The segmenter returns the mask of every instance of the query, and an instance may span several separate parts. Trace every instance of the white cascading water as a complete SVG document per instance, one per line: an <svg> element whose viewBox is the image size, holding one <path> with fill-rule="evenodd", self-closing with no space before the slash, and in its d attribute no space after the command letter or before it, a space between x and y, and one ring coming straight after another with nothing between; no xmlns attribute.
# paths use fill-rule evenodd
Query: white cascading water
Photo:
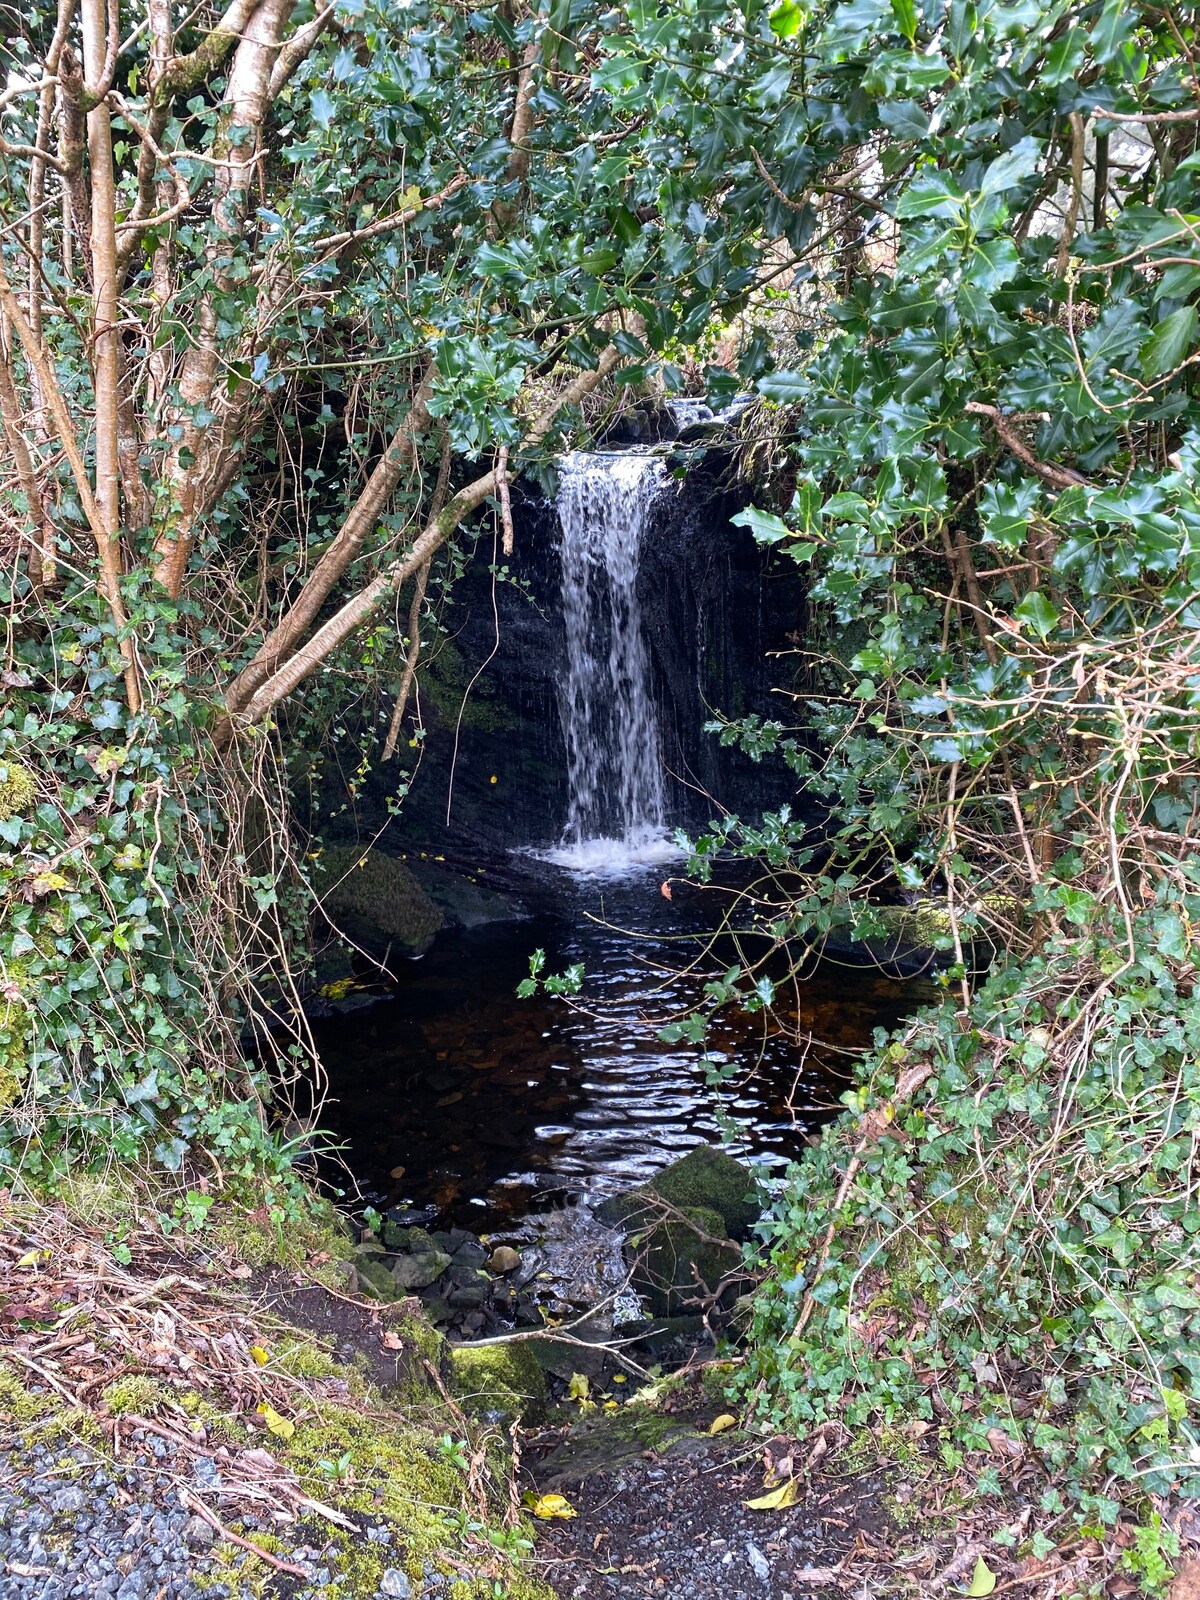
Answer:
<svg viewBox="0 0 1200 1600"><path fill-rule="evenodd" d="M666 835L666 807L656 715L636 587L642 541L655 500L668 479L661 458L631 451L618 453L574 453L559 461L558 513L561 529L562 603L567 661L561 694L569 790L568 817L560 848L547 852L547 859L577 871L607 875L668 858L677 852Z"/></svg>

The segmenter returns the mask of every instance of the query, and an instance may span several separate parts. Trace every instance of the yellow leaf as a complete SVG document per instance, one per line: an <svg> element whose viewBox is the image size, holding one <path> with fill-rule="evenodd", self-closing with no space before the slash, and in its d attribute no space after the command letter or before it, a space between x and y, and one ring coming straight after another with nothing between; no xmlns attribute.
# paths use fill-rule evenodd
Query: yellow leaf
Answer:
<svg viewBox="0 0 1200 1600"><path fill-rule="evenodd" d="M614 1374L613 1381L615 1383L625 1383L627 1380L626 1375L622 1373Z"/></svg>
<svg viewBox="0 0 1200 1600"><path fill-rule="evenodd" d="M997 1578L987 1565L981 1555L977 1560L971 1582L965 1593L972 1600L981 1600L992 1593L997 1584Z"/></svg>
<svg viewBox="0 0 1200 1600"><path fill-rule="evenodd" d="M590 1388L588 1376L577 1373L573 1373L570 1380L568 1392L568 1398L575 1400L585 1400L589 1398Z"/></svg>
<svg viewBox="0 0 1200 1600"><path fill-rule="evenodd" d="M257 1366L265 1366L270 1359L267 1350L260 1346L251 1346L248 1351Z"/></svg>
<svg viewBox="0 0 1200 1600"><path fill-rule="evenodd" d="M788 1479L783 1485L760 1497L745 1502L748 1508L758 1510L781 1510L796 1504L799 1497L799 1486L795 1479Z"/></svg>
<svg viewBox="0 0 1200 1600"><path fill-rule="evenodd" d="M28 1252L20 1258L16 1264L18 1268L33 1267L43 1260L48 1260L51 1255L50 1249L35 1249Z"/></svg>
<svg viewBox="0 0 1200 1600"><path fill-rule="evenodd" d="M51 870L38 875L33 881L33 889L36 894L45 894L50 892L64 890L70 887L70 881L62 874Z"/></svg>
<svg viewBox="0 0 1200 1600"><path fill-rule="evenodd" d="M614 1400L608 1400L604 1402L603 1408L607 1411L611 1411L619 1409L619 1403Z"/></svg>
<svg viewBox="0 0 1200 1600"><path fill-rule="evenodd" d="M290 1440L296 1432L294 1422L282 1416L268 1403L258 1405L257 1411L264 1418L268 1431L286 1440Z"/></svg>
<svg viewBox="0 0 1200 1600"><path fill-rule="evenodd" d="M529 1508L534 1516L541 1520L570 1520L579 1516L576 1510L561 1494L549 1493L534 1497L528 1497Z"/></svg>
<svg viewBox="0 0 1200 1600"><path fill-rule="evenodd" d="M717 1435L736 1425L736 1418L732 1414L724 1413L714 1419L708 1431L709 1436Z"/></svg>

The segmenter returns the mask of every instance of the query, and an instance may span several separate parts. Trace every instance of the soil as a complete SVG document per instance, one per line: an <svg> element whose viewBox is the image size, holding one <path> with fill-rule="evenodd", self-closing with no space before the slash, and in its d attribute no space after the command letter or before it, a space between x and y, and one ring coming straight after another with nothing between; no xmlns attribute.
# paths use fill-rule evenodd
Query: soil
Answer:
<svg viewBox="0 0 1200 1600"><path fill-rule="evenodd" d="M546 1523L536 1548L542 1574L562 1600L609 1600L613 1596L679 1600L796 1600L803 1596L861 1592L864 1564L889 1567L893 1556L894 1529L881 1505L886 1486L883 1473L807 1476L791 1442L750 1437L730 1431L713 1438L706 1433L719 1409L713 1403L680 1419L655 1446L639 1450L626 1439L613 1439L606 1466L597 1466L599 1443L581 1438L578 1428L530 1466L541 1490L562 1492L578 1516ZM764 1494L765 1462L796 1473L797 1503L781 1510L754 1510L745 1503Z"/></svg>

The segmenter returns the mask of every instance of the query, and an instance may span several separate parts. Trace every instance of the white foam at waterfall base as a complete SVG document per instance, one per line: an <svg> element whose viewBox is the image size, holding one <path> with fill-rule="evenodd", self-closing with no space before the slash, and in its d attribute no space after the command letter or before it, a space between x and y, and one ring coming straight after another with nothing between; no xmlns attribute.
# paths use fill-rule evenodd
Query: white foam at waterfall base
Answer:
<svg viewBox="0 0 1200 1600"><path fill-rule="evenodd" d="M566 645L566 668L559 686L568 780L568 814L563 836L557 847L539 853L543 859L583 875L613 876L677 858L680 853L668 834L659 736L637 590L641 548L655 501L669 481L662 458L637 451L571 454L559 461L558 513L561 531L562 607Z"/></svg>
<svg viewBox="0 0 1200 1600"><path fill-rule="evenodd" d="M537 858L582 876L595 877L620 877L642 868L665 865L683 858L684 853L666 833L650 835L640 839L620 838L593 838L536 852Z"/></svg>

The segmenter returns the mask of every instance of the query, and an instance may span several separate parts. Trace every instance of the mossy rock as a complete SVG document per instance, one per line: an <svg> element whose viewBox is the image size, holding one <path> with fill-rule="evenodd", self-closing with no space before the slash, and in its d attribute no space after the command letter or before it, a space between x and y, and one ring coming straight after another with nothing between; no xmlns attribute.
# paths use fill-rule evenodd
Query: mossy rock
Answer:
<svg viewBox="0 0 1200 1600"><path fill-rule="evenodd" d="M740 1247L723 1237L724 1223L720 1213L706 1207L680 1208L681 1214L655 1221L643 1238L633 1234L630 1242L635 1254L633 1283L655 1316L671 1318L684 1311L700 1294L711 1290L740 1263Z"/></svg>
<svg viewBox="0 0 1200 1600"><path fill-rule="evenodd" d="M327 919L352 942L382 960L389 951L411 956L425 953L445 919L404 863L380 850L350 845L331 845L322 850L314 875L314 885Z"/></svg>
<svg viewBox="0 0 1200 1600"><path fill-rule="evenodd" d="M513 1421L535 1422L544 1419L547 1401L547 1379L529 1343L520 1341L497 1342L488 1346L448 1346L453 1389L465 1408L484 1418L508 1425Z"/></svg>
<svg viewBox="0 0 1200 1600"><path fill-rule="evenodd" d="M36 784L32 772L24 764L11 759L0 760L0 821L25 812L31 807L36 797Z"/></svg>
<svg viewBox="0 0 1200 1600"><path fill-rule="evenodd" d="M653 1202L656 1196L681 1212L702 1207L718 1213L722 1224L718 1231L735 1239L744 1239L761 1210L754 1196L754 1179L750 1169L723 1151L703 1143L656 1175L645 1188L611 1198L596 1209L597 1219L614 1226L629 1227L648 1220L657 1212Z"/></svg>

